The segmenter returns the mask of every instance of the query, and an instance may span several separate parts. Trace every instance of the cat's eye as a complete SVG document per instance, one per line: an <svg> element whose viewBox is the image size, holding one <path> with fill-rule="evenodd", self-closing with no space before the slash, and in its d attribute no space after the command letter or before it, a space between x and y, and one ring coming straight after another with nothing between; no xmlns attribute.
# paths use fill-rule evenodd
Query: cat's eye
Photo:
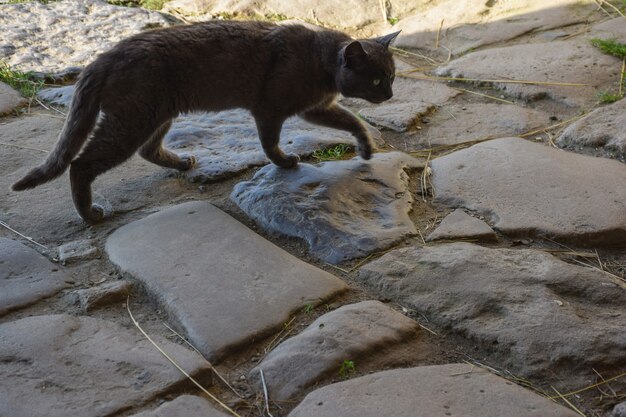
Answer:
<svg viewBox="0 0 626 417"><path fill-rule="evenodd" d="M379 79L374 79L373 81L373 85L376 86L378 86L380 84L381 80Z"/></svg>

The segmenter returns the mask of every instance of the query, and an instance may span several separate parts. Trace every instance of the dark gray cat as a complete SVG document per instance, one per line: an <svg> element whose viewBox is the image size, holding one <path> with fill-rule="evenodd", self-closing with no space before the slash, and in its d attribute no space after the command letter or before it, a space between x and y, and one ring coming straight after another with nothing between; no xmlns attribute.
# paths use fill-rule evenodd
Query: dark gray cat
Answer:
<svg viewBox="0 0 626 417"><path fill-rule="evenodd" d="M73 201L80 216L89 223L100 222L104 216L103 208L92 204L91 184L97 176L128 159L138 150L142 157L160 166L182 170L189 170L195 163L194 157L182 158L162 147L162 139L179 113L195 111L216 111L234 108L248 109L254 117L264 152L273 163L284 168L296 167L298 156L283 154L278 145L283 122L290 116L298 115L313 123L351 132L357 138L359 154L365 159L371 158L372 142L365 126L353 114L336 103L337 95L362 98L374 103L380 103L391 98L395 67L388 46L398 33L370 40L355 40L340 32L328 30L313 30L300 25L277 25L259 22L208 22L145 32L122 41L85 68L80 77L67 119L54 149L45 162L12 186L17 191L31 188L60 176L69 165ZM82 147L93 128L93 133L87 144ZM95 126L100 111L103 115Z"/></svg>

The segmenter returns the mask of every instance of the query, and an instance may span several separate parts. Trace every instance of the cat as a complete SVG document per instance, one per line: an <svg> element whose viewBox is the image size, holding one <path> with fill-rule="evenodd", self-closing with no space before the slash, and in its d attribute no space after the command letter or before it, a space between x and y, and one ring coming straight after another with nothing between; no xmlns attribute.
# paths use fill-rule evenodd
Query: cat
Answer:
<svg viewBox="0 0 626 417"><path fill-rule="evenodd" d="M158 165L183 171L188 170L196 164L193 156L181 157L164 148L161 141L180 112L217 111L235 108L247 109L253 116L264 152L273 163L282 168L294 168L300 159L295 155L285 155L278 146L283 122L296 114L313 123L350 132L356 137L358 153L364 160L371 157L373 144L366 127L354 114L335 102L338 95L361 98L373 103L380 103L391 98L395 67L389 46L399 32L372 39L355 40L339 31L306 27L302 25L278 25L267 22L210 21L202 23L147 31L121 41L85 68L80 75L66 121L54 148L43 164L35 168L11 187L16 191L29 189L58 177L70 166L72 198L78 214L88 223L101 222L105 216L103 208L92 203L91 183L97 176L127 160L137 151L145 159Z"/></svg>

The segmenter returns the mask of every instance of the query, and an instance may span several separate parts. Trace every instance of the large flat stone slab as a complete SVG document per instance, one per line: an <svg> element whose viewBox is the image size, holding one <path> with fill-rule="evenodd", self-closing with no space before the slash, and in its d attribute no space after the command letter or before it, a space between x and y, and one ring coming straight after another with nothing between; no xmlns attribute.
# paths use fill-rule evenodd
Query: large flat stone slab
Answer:
<svg viewBox="0 0 626 417"><path fill-rule="evenodd" d="M439 75L484 80L515 80L554 83L571 83L586 84L582 86L575 86L522 84L502 82L490 82L493 86L513 96L528 100L548 98L572 107L591 108L597 101L597 90L609 90L618 84L621 59L604 54L596 48L586 39L567 40L536 44L523 44L489 49L468 54L452 61L435 72Z"/></svg>
<svg viewBox="0 0 626 417"><path fill-rule="evenodd" d="M311 393L290 413L288 417L338 417L422 416L437 417L456 416L473 417L574 417L578 414L530 391L515 385L482 369L465 364L451 364L385 371L327 386Z"/></svg>
<svg viewBox="0 0 626 417"><path fill-rule="evenodd" d="M297 395L304 389L312 385L322 377L337 373L344 360L357 360L375 353L381 349L398 344L417 333L418 327L416 322L378 301L366 301L341 307L320 317L300 333L277 346L259 365L249 373L256 379L262 369L270 396L273 400L284 401Z"/></svg>
<svg viewBox="0 0 626 417"><path fill-rule="evenodd" d="M326 162L314 165L300 163L296 169L286 170L271 165L260 169L250 181L241 182L235 186L230 198L247 214L266 230L306 240L313 255L327 262L337 263L386 249L406 237L416 233L415 227L408 215L412 207L413 199L408 189L408 176L405 171L419 167L418 161L403 152L375 153L370 161L364 161L358 157L350 160Z"/></svg>
<svg viewBox="0 0 626 417"><path fill-rule="evenodd" d="M171 23L164 15L139 8L113 6L102 0L66 0L49 2L28 1L15 4L3 4L0 16L0 25L3 29L0 33L0 59L12 67L24 71L32 71L58 73L70 67L82 67L93 61L96 55L107 50L118 41L148 28L166 26Z"/></svg>
<svg viewBox="0 0 626 417"><path fill-rule="evenodd" d="M93 318L64 315L30 317L0 325L0 416L56 417L78 416L85 417L105 417L149 401L186 383L186 377L155 349L137 330L125 328L117 324ZM210 370L210 365L195 353L167 340L157 338L158 343L182 368L195 377Z"/></svg>
<svg viewBox="0 0 626 417"><path fill-rule="evenodd" d="M18 92L8 85L0 81L0 116L4 115L11 112L17 108L26 104L27 103L26 99L21 96Z"/></svg>
<svg viewBox="0 0 626 417"><path fill-rule="evenodd" d="M504 138L481 143L432 161L435 202L454 207L461 206L484 215L497 231L513 237L545 237L559 241L567 241L579 246L626 246L626 171L625 165L613 160L585 156L563 151L517 138Z"/></svg>
<svg viewBox="0 0 626 417"><path fill-rule="evenodd" d="M426 241L444 240L467 239L490 242L497 241L497 236L488 224L481 220L471 216L461 209L457 209L445 217L434 231L427 236Z"/></svg>
<svg viewBox="0 0 626 417"><path fill-rule="evenodd" d="M460 143L489 138L516 136L554 123L548 114L532 109L510 104L480 103L469 103L465 104L447 104L438 109L429 119L428 124L422 126L422 133L411 139L425 146L430 147L445 145L455 145Z"/></svg>
<svg viewBox="0 0 626 417"><path fill-rule="evenodd" d="M468 243L452 243L425 247L410 247L394 250L361 268L359 277L386 297L414 309L441 327L470 339L487 349L499 351L499 366L517 375L532 377L555 378L572 386L584 385L594 378L593 369L616 370L626 366L626 318L623 308L626 302L626 289L618 281L603 273L592 269L566 263L545 252L534 250L491 249Z"/></svg>
<svg viewBox="0 0 626 417"><path fill-rule="evenodd" d="M604 149L607 153L623 160L626 158L626 125L626 100L624 99L610 105L598 108L586 116L567 127L555 142L561 147L577 149L581 148Z"/></svg>
<svg viewBox="0 0 626 417"><path fill-rule="evenodd" d="M200 397L191 395L183 395L178 397L174 400L166 403L154 410L134 414L132 417L227 417L232 415L218 410L206 400Z"/></svg>
<svg viewBox="0 0 626 417"><path fill-rule="evenodd" d="M436 50L437 38L439 33L439 50L443 52L443 47L448 48L455 55L484 46L507 41L528 33L542 31L578 23L585 23L592 13L596 12L596 7L591 4L582 4L575 0L528 0L492 1L472 0L461 2L454 0L447 0L430 7L424 8L403 19L394 26L390 31L403 30L397 41L397 46L430 50Z"/></svg>
<svg viewBox="0 0 626 417"><path fill-rule="evenodd" d="M190 202L171 207L124 226L113 233L106 242L106 251L112 262L125 272L141 282L149 293L155 297L169 315L182 327L192 343L210 360L219 360L234 349L281 326L295 310L300 310L305 303L316 303L333 296L346 288L345 284L334 276L299 260L261 237L228 215L206 202Z"/></svg>
<svg viewBox="0 0 626 417"><path fill-rule="evenodd" d="M12 310L33 304L40 300L54 295L63 289L69 287L68 282L72 281L71 277L36 251L16 241L0 237L0 317Z"/></svg>

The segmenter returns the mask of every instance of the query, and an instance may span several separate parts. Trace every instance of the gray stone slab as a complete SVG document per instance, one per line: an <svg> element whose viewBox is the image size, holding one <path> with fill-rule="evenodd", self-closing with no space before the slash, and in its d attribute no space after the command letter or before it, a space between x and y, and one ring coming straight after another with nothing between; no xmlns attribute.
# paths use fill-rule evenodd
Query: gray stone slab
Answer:
<svg viewBox="0 0 626 417"><path fill-rule="evenodd" d="M45 88L37 92L37 95L39 99L49 102L53 104L68 107L70 106L75 90L75 85L67 85L69 86L57 87Z"/></svg>
<svg viewBox="0 0 626 417"><path fill-rule="evenodd" d="M178 118L166 136L165 141L167 147L178 152L193 154L197 160L196 167L183 175L193 181L208 182L232 176L251 167L265 165L270 162L263 151L254 121L246 110L231 110L218 113L202 113L187 115ZM294 116L287 120L282 129L280 147L287 153L293 153L302 157L309 156L316 150L342 143L354 146L355 140L349 133L310 124Z"/></svg>
<svg viewBox="0 0 626 417"><path fill-rule="evenodd" d="M0 325L0 394L0 416L56 417L78 416L85 417L105 417L149 401L186 383L187 378L164 357L136 330L125 328L117 324L93 318L64 315L30 317ZM195 353L179 345L157 337L156 342L184 369L191 375L196 377L210 370L210 365Z"/></svg>
<svg viewBox="0 0 626 417"><path fill-rule="evenodd" d="M142 283L150 295L154 296L170 316L182 327L192 343L210 360L219 360L235 348L265 335L281 326L295 310L310 302L315 304L346 289L346 285L334 276L299 260L261 237L228 215L206 202L189 202L166 209L124 226L113 233L106 242L106 251L113 263Z"/></svg>
<svg viewBox="0 0 626 417"><path fill-rule="evenodd" d="M546 97L572 107L585 108L592 107L597 101L597 90L607 90L614 87L619 81L620 59L604 54L596 48L586 39L567 40L536 44L523 44L496 48L470 53L452 61L436 71L437 75L486 80L525 80L530 81L586 84L582 86L572 86L521 84L498 82L490 83L495 87L513 96L528 100L536 100Z"/></svg>
<svg viewBox="0 0 626 417"><path fill-rule="evenodd" d="M626 366L626 318L623 308L626 302L626 288L616 279L592 269L566 263L543 251L531 250L491 249L468 243L461 242L423 247L408 247L395 250L362 267L359 273L360 279L390 299L414 309L441 327L470 339L488 349L499 351L500 367L520 376L549 378L567 382L568 386L583 386L596 376L591 369L615 370Z"/></svg>
<svg viewBox="0 0 626 417"><path fill-rule="evenodd" d="M231 198L245 213L261 225L266 230L306 240L313 255L329 263L338 263L382 250L417 232L408 214L412 208L413 199L408 189L408 176L405 171L419 167L418 161L406 154L398 152L374 154L371 160L365 161L357 157L351 160L326 162L314 165L300 163L297 169L289 170L280 169L272 165L260 169L250 181L241 182L235 186Z"/></svg>
<svg viewBox="0 0 626 417"><path fill-rule="evenodd" d="M40 300L54 295L63 289L69 287L68 282L72 282L72 278L36 251L16 241L0 237L0 316L12 310L33 304Z"/></svg>
<svg viewBox="0 0 626 417"><path fill-rule="evenodd" d="M621 43L626 43L626 25L624 25L624 18L620 16L602 23L597 24L593 26L587 36L590 38L611 39Z"/></svg>
<svg viewBox="0 0 626 417"><path fill-rule="evenodd" d="M615 405L610 416L611 417L626 417L626 402L622 402L620 403Z"/></svg>
<svg viewBox="0 0 626 417"><path fill-rule="evenodd" d="M250 372L251 378L257 378L262 369L271 399L279 401L285 401L297 395L318 381L321 377L337 374L344 360L356 360L374 354L381 349L398 344L417 333L418 327L417 323L378 301L366 301L341 307L320 317L299 334L282 343L269 353L261 363Z"/></svg>
<svg viewBox="0 0 626 417"><path fill-rule="evenodd" d="M428 147L444 145L455 145L460 143L489 138L505 137L518 135L555 123L550 120L550 115L536 110L514 105L490 103L468 103L466 104L447 104L438 109L429 119L428 124L422 125L422 132L413 139Z"/></svg>
<svg viewBox="0 0 626 417"><path fill-rule="evenodd" d="M415 126L418 122L419 118L433 111L435 106L419 101L404 102L385 104L375 107L368 107L360 110L359 115L366 120L374 125L384 127L399 132L405 132Z"/></svg>
<svg viewBox="0 0 626 417"><path fill-rule="evenodd" d="M559 241L567 241L579 246L626 246L626 177L626 166L616 161L579 155L517 138L503 138L481 143L432 161L432 182L435 192L435 202L454 207L464 207L485 216L496 230L513 237L545 237Z"/></svg>
<svg viewBox="0 0 626 417"><path fill-rule="evenodd" d="M154 410L134 414L132 417L227 417L231 415L218 410L206 400L200 397L191 395L183 395L178 397L174 400L166 403Z"/></svg>
<svg viewBox="0 0 626 417"><path fill-rule="evenodd" d="M426 239L426 241L431 241L447 239L449 240L460 239L469 239L488 242L492 242L497 241L497 236L488 224L481 220L470 216L461 209L457 209L443 219L439 225Z"/></svg>
<svg viewBox="0 0 626 417"><path fill-rule="evenodd" d="M582 148L603 149L609 154L622 159L626 158L626 125L626 100L624 99L610 105L598 108L586 116L567 127L555 142L561 147L578 149Z"/></svg>
<svg viewBox="0 0 626 417"><path fill-rule="evenodd" d="M101 285L95 287L82 289L75 291L69 295L69 299L71 302L79 304L81 309L84 311L88 311L117 302L121 302L125 301L130 293L132 285L127 281L122 280L104 283Z"/></svg>
<svg viewBox="0 0 626 417"><path fill-rule="evenodd" d="M472 0L461 2L454 0L447 0L430 7L423 8L401 20L391 30L403 30L397 41L397 46L430 50L436 50L437 40L439 36L438 51L445 52L444 47L448 48L455 55L488 45L507 41L528 33L537 32L580 23L586 23L591 15L597 10L593 4L582 4L575 0L516 0L487 2L480 0Z"/></svg>
<svg viewBox="0 0 626 417"><path fill-rule="evenodd" d="M148 28L166 26L170 24L165 15L140 8L113 6L102 0L65 0L50 2L27 1L16 4L3 4L0 16L0 25L3 29L0 33L0 58L10 66L20 70L58 73L69 67L84 66L91 62L98 54L107 50L118 41Z"/></svg>
<svg viewBox="0 0 626 417"><path fill-rule="evenodd" d="M465 364L448 364L386 371L327 386L311 393L290 413L288 417L369 417L392 416L402 417L417 416L440 417L452 416L477 417L574 417L578 414L530 391L509 382L482 369Z"/></svg>
<svg viewBox="0 0 626 417"><path fill-rule="evenodd" d="M4 115L11 112L17 108L26 104L27 103L26 99L21 96L18 92L8 85L0 81L0 116Z"/></svg>
<svg viewBox="0 0 626 417"><path fill-rule="evenodd" d="M66 243L58 247L58 252L59 260L63 263L69 263L96 258L99 256L99 249L95 246L96 242L92 239L84 239Z"/></svg>

